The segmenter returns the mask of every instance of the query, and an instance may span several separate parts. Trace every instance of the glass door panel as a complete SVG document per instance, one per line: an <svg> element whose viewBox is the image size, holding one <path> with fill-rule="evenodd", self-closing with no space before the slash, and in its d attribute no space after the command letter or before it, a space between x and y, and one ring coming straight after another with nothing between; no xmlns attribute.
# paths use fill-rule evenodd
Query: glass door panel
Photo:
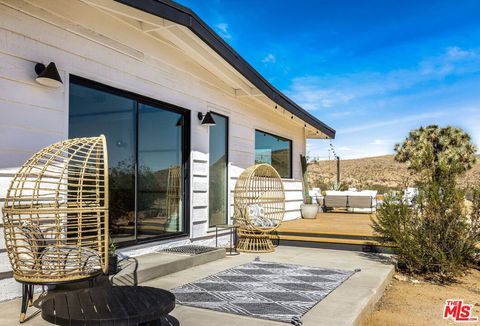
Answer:
<svg viewBox="0 0 480 326"><path fill-rule="evenodd" d="M74 83L70 83L69 125L69 138L97 136L103 133L106 137L107 142L109 173L109 223L111 236L118 242L134 240L135 226L135 133L135 123L136 101L99 90Z"/></svg>
<svg viewBox="0 0 480 326"><path fill-rule="evenodd" d="M189 129L189 122L186 111L173 109L153 101L147 105L144 98L77 77L71 76L70 80L69 125L69 138L96 136L102 134L106 135L109 166L109 230L112 237L119 244L134 243L144 239L158 238L164 236L184 234L186 230L184 204L185 171L183 150L189 147L184 135Z"/></svg>
<svg viewBox="0 0 480 326"><path fill-rule="evenodd" d="M182 204L183 198L182 144L183 124L183 115L160 107L156 107L139 103L138 108L138 179L137 188L138 192L137 233L137 238L147 238L162 235L184 232Z"/></svg>
<svg viewBox="0 0 480 326"><path fill-rule="evenodd" d="M209 127L209 226L211 227L220 224L226 224L228 217L227 201L228 197L227 178L228 176L228 118L217 114L211 113L216 123L216 125Z"/></svg>

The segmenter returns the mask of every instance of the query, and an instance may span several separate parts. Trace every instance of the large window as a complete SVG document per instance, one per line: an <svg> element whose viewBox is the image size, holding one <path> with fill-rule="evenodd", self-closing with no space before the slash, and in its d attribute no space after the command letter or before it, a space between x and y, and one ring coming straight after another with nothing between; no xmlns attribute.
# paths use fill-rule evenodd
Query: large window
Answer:
<svg viewBox="0 0 480 326"><path fill-rule="evenodd" d="M70 86L69 127L69 137L79 137L105 135L107 140L109 175L109 231L116 242L130 243L145 239L185 234L187 232L185 220L185 175L187 144L188 116L187 111L177 108L133 94L114 89L72 76Z"/></svg>
<svg viewBox="0 0 480 326"><path fill-rule="evenodd" d="M273 135L259 130L255 130L255 164L264 163L271 164L278 172L282 178L292 178L292 141L275 135Z"/></svg>
<svg viewBox="0 0 480 326"><path fill-rule="evenodd" d="M228 118L217 114L211 113L216 123L216 125L209 127L209 212L209 226L214 226L218 224L225 224L227 222L228 180Z"/></svg>

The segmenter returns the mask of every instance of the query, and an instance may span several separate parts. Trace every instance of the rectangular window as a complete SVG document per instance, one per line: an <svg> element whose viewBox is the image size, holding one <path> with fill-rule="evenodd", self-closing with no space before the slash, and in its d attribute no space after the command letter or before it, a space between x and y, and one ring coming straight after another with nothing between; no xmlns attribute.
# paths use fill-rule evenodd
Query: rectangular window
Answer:
<svg viewBox="0 0 480 326"><path fill-rule="evenodd" d="M282 178L292 178L292 141L287 139L258 130L255 130L255 164L266 163L272 165L278 172Z"/></svg>
<svg viewBox="0 0 480 326"><path fill-rule="evenodd" d="M227 223L228 180L228 118L218 114L212 113L212 116L216 124L213 126L209 127L209 226L212 227L218 224L223 224Z"/></svg>
<svg viewBox="0 0 480 326"><path fill-rule="evenodd" d="M156 238L183 235L187 232L186 210L185 189L188 183L185 177L187 165L189 118L188 111L134 94L71 76L69 112L69 138L105 135L107 141L109 176L109 195L110 199L109 218L109 232L117 243L128 244Z"/></svg>

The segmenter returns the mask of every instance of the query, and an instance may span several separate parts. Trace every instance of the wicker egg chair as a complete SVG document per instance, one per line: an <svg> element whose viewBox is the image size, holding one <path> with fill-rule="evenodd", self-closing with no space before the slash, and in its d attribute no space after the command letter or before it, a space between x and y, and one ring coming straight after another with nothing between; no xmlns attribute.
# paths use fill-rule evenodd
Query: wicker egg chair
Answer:
<svg viewBox="0 0 480 326"><path fill-rule="evenodd" d="M274 230L278 228L283 219L285 211L285 194L282 180L278 173L271 165L265 164L259 164L250 167L243 171L236 183L234 194L234 222L237 227L239 239L237 247L239 251L246 252L271 252L275 250L271 239L271 235Z"/></svg>
<svg viewBox="0 0 480 326"><path fill-rule="evenodd" d="M22 304L19 322L24 322L27 306L32 305L34 285L50 285L91 279L108 270L108 173L106 138L102 135L98 137L71 139L54 144L43 149L31 157L20 169L13 179L7 193L3 209L3 218L6 248L15 279L22 284Z"/></svg>

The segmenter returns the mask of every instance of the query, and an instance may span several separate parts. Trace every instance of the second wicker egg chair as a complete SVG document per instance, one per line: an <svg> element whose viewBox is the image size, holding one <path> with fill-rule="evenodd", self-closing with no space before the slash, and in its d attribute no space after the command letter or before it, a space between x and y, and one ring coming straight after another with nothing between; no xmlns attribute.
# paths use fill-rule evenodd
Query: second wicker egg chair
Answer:
<svg viewBox="0 0 480 326"><path fill-rule="evenodd" d="M271 239L272 232L279 227L283 219L285 212L285 196L283 183L279 174L270 164L259 164L250 167L243 171L239 177L236 184L234 194L234 221L237 227L239 237L238 250L244 252L271 252L275 250Z"/></svg>
<svg viewBox="0 0 480 326"><path fill-rule="evenodd" d="M27 306L32 304L34 285L50 285L92 279L108 269L108 173L106 140L103 136L71 139L48 146L32 156L20 169L13 179L7 193L3 209L3 219L6 248L13 272L13 277L22 284L23 292L20 322L24 322Z"/></svg>

